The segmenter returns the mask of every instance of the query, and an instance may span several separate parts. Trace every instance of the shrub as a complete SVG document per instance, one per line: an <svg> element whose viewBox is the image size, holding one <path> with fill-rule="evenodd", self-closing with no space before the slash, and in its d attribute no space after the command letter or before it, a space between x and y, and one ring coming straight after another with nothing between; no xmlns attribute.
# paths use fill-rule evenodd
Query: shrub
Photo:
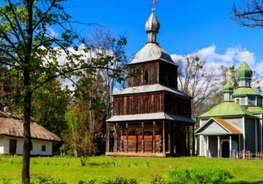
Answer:
<svg viewBox="0 0 263 184"><path fill-rule="evenodd" d="M166 183L164 178L160 176L155 176L154 179L149 183L154 184L162 184Z"/></svg>
<svg viewBox="0 0 263 184"><path fill-rule="evenodd" d="M170 171L168 175L170 184L171 183L174 183L179 184L184 183L203 184L219 184L226 183L228 179L232 178L232 176L229 171L221 169L215 168L207 168L205 169L200 169L182 170L178 170L178 169Z"/></svg>
<svg viewBox="0 0 263 184"><path fill-rule="evenodd" d="M101 182L101 184L137 184L137 181L134 179L127 179L123 178L119 177L121 178L117 178L114 180L108 180L104 182Z"/></svg>

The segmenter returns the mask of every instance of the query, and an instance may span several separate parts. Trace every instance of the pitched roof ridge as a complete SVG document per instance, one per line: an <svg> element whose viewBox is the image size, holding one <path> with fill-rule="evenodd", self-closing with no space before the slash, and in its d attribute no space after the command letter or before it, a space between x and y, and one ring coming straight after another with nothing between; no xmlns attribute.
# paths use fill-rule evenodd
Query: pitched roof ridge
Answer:
<svg viewBox="0 0 263 184"><path fill-rule="evenodd" d="M238 129L237 127L236 127L230 122L224 119L220 118L212 118L214 117L210 118L210 119L214 119L220 126L226 130L231 133L238 133L242 134L241 133ZM236 132L233 132L234 131Z"/></svg>

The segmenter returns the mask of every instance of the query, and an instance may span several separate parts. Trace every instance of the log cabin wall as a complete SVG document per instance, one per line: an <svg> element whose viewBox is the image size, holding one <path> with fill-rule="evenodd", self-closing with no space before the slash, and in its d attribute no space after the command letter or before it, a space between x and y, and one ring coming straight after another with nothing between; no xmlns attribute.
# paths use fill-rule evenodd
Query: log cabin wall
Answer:
<svg viewBox="0 0 263 184"><path fill-rule="evenodd" d="M138 86L155 84L159 83L159 61L150 61L152 62L143 63L129 66L128 72L131 76L128 81L128 85L129 87Z"/></svg>
<svg viewBox="0 0 263 184"><path fill-rule="evenodd" d="M177 68L179 68L175 65L164 62L156 61L151 61L153 62L141 63L143 64L131 65L128 70L128 71L131 76L128 82L129 87L145 85L157 84L161 84L166 86L169 87L177 89Z"/></svg>
<svg viewBox="0 0 263 184"><path fill-rule="evenodd" d="M187 98L185 98L179 97L171 93L165 93L164 98L164 112L168 113L175 114L182 116L191 118L191 99Z"/></svg>
<svg viewBox="0 0 263 184"><path fill-rule="evenodd" d="M161 62L160 64L160 68L159 77L158 77L160 80L160 84L165 86L177 89L177 69L178 67L176 65L170 64L166 62Z"/></svg>
<svg viewBox="0 0 263 184"><path fill-rule="evenodd" d="M145 123L145 124L142 129L142 124L132 123L134 124L129 124L129 125L126 131L126 125L124 124L119 127L119 131L120 143L118 149L119 152L149 152L153 153L154 152L159 152L159 154L162 150L162 128L160 124L156 124L155 131L153 134L153 128L152 123Z"/></svg>
<svg viewBox="0 0 263 184"><path fill-rule="evenodd" d="M190 149L195 148L190 146L189 137L190 139L190 126L183 123L172 121L167 122L161 121L155 121L151 122L127 122L119 123L115 124L115 134L113 142L114 142L114 147L110 150L116 150L113 152L120 153L164 153L171 156L178 155L176 156L189 155L190 153Z"/></svg>
<svg viewBox="0 0 263 184"><path fill-rule="evenodd" d="M115 96L114 99L114 115L122 115L135 114L150 113L163 112L164 108L164 95L163 91L158 93L148 93L132 95Z"/></svg>

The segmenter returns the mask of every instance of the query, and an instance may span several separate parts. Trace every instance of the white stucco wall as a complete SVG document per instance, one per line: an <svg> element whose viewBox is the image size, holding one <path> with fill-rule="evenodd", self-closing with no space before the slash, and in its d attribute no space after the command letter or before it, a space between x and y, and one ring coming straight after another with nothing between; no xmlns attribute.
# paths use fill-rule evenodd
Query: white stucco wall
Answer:
<svg viewBox="0 0 263 184"><path fill-rule="evenodd" d="M9 150L9 139L6 138L8 137L1 135L0 136L0 154L7 154Z"/></svg>
<svg viewBox="0 0 263 184"><path fill-rule="evenodd" d="M199 156L206 156L206 146L205 137L202 135L200 135L199 138Z"/></svg>
<svg viewBox="0 0 263 184"><path fill-rule="evenodd" d="M42 155L47 156L52 155L52 143L51 141L35 140L34 139L32 140L33 148L31 152L31 155ZM23 154L23 138L17 138L0 135L0 154L9 154L9 147L10 139L14 139L17 140L16 154L21 155ZM45 146L45 151L42 151L42 146Z"/></svg>
<svg viewBox="0 0 263 184"><path fill-rule="evenodd" d="M48 141L36 140L32 140L33 146L33 148L31 152L31 155L52 155L52 142ZM42 146L45 146L46 148L46 150L44 151L42 151Z"/></svg>

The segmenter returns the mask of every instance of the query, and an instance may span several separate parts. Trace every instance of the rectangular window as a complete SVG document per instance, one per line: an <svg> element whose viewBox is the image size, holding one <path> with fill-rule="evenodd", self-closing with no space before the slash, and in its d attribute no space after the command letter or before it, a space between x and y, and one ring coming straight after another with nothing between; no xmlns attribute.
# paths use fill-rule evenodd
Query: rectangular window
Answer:
<svg viewBox="0 0 263 184"><path fill-rule="evenodd" d="M43 145L42 144L41 151L45 152L46 151L46 147L47 146Z"/></svg>

